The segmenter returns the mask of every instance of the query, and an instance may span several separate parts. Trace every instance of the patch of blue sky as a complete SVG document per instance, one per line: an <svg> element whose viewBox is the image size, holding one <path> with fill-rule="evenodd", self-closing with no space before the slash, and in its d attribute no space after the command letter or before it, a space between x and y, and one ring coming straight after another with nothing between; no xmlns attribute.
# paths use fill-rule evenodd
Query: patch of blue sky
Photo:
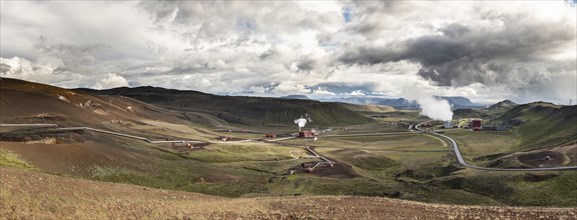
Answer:
<svg viewBox="0 0 577 220"><path fill-rule="evenodd" d="M346 23L347 23L351 22L353 18L353 14L351 10L348 8L346 8L342 13L343 18Z"/></svg>
<svg viewBox="0 0 577 220"><path fill-rule="evenodd" d="M238 18L236 22L236 28L243 30L255 30L256 28L256 26L254 22L248 19L244 18Z"/></svg>

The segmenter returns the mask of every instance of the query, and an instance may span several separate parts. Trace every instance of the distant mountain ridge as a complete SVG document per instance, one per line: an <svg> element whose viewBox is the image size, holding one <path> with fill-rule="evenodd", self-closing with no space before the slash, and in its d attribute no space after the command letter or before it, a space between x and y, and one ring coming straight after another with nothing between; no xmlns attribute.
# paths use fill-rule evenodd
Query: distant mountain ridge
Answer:
<svg viewBox="0 0 577 220"><path fill-rule="evenodd" d="M419 109L419 104L414 101L411 101L404 98L391 99L387 98L361 97L345 97L343 98L337 98L321 99L321 101L340 102L362 105L384 105L392 107L396 109ZM453 109L479 108L485 105L476 103L471 102L468 98L457 96L435 96L436 98L441 99L448 100L449 104L453 106Z"/></svg>
<svg viewBox="0 0 577 220"><path fill-rule="evenodd" d="M279 98L284 99L295 99L310 100L310 98L305 95L289 95L285 96L282 96Z"/></svg>
<svg viewBox="0 0 577 220"><path fill-rule="evenodd" d="M483 104L475 103L472 102L467 98L460 96L435 96L436 98L448 100L450 104L454 106L454 109L467 108L476 108L484 106Z"/></svg>
<svg viewBox="0 0 577 220"><path fill-rule="evenodd" d="M124 87L105 90L79 89L79 90L90 93L100 95L109 95L124 96L132 98L168 109L177 111L202 113L212 115L229 123L235 124L252 125L292 125L294 120L304 114L309 114L312 119L311 126L326 126L360 124L371 122L371 119L349 109L338 103L328 103L311 100L295 99L287 99L264 97L228 96L213 95L195 91L177 90L146 86L142 87L130 88Z"/></svg>
<svg viewBox="0 0 577 220"><path fill-rule="evenodd" d="M78 89L66 89L43 84L8 78L0 78L0 87L2 98L0 105L2 112L0 119L1 123L21 123L20 117L43 114L48 122L58 121L58 123L73 126L99 126L102 120L108 120L137 121L139 117L150 118L162 118L167 121L192 122L201 124L218 126L225 122L232 124L270 126L279 126L294 125L294 120L308 113L312 119L311 126L333 126L371 123L373 120L347 108L339 103L326 103L310 100L233 96L222 96L209 94L196 91L186 91L148 86L134 88L122 87L105 90L98 90L82 88ZM25 122L36 123L36 116ZM126 97L138 100L147 104L126 99ZM25 99L34 101L23 102L19 100ZM158 109L168 109L173 111L163 111Z"/></svg>
<svg viewBox="0 0 577 220"><path fill-rule="evenodd" d="M495 110L509 108L513 107L517 105L518 104L509 100L504 100L502 101L501 101L488 107L489 110Z"/></svg>

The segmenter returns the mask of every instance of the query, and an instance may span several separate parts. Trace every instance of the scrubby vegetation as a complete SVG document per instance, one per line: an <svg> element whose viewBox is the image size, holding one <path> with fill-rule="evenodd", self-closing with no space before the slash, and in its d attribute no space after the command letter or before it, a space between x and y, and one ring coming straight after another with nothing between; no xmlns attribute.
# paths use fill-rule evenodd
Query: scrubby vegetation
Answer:
<svg viewBox="0 0 577 220"><path fill-rule="evenodd" d="M38 168L32 165L24 160L22 160L18 154L15 154L9 151L4 150L0 149L0 166L11 167L29 169L37 170Z"/></svg>

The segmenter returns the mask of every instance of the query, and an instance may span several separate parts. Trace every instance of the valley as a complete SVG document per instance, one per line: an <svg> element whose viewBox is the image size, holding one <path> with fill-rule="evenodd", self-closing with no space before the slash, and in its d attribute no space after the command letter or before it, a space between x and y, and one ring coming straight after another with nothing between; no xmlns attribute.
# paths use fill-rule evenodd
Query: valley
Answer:
<svg viewBox="0 0 577 220"><path fill-rule="evenodd" d="M129 194L142 188L154 194L197 196L232 205L213 215L223 217L277 216L275 210L288 208L300 210L302 205L330 201L345 205L353 205L349 200L367 204L367 213L376 212L378 202L390 202L403 207L407 204L426 207L430 205L418 202L459 205L568 207L559 211L559 216L575 217L574 207L577 202L577 106L561 106L540 102L491 108L473 109L455 119L453 124L470 116L484 116L486 130L474 131L469 128L445 128L442 121L432 121L415 110L397 110L389 107L355 106L306 100L216 96L189 91L176 91L157 88L124 88L109 90L72 90L2 77L1 88L0 164L3 178L3 205L1 212L13 217L40 216L62 216L67 203L56 203L54 210L29 215L15 212L10 209L25 209L26 204L38 208L35 195L29 190L20 193L16 187L33 180L20 180L19 175L54 180L53 184L73 182L74 188L83 183L93 187L127 187ZM473 208L470 216L489 217L502 208ZM473 166L468 167L458 163L452 140L457 144L463 160ZM82 199L83 195L69 195L60 190L52 191L56 197ZM489 129L495 123L507 123L512 128L500 131ZM254 208L247 212L232 207L247 201ZM309 114L306 125L299 127L293 121ZM311 137L299 138L299 129L316 133ZM515 209L504 208L530 217L538 215ZM23 197L31 201L12 202L9 198ZM446 210L449 206L433 205L433 210ZM530 170L542 168L553 169L558 167L569 167L565 170ZM105 199L99 205L119 206ZM325 214L317 216L348 216L337 210L335 215ZM142 213L138 205L130 203L136 213ZM189 207L183 200L177 199L178 206ZM154 212L142 216L154 217L162 214ZM306 213L295 212L296 216L305 217ZM98 192L93 190L87 193L94 197ZM181 215L194 216L198 214L185 212ZM367 218L379 218L375 215L367 214ZM439 219L450 217L439 213ZM474 167L488 168L492 170L480 170Z"/></svg>

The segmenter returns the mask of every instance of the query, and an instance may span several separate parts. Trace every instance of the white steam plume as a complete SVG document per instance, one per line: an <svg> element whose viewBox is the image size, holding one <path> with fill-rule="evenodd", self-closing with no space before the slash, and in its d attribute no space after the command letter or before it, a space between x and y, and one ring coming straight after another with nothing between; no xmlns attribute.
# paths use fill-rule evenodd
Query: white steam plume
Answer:
<svg viewBox="0 0 577 220"><path fill-rule="evenodd" d="M415 101L420 105L421 109L421 115L425 115L432 119L438 120L447 121L451 120L453 116L453 111L452 113L451 107L448 101L443 99L439 99L432 96L423 91L424 90L416 85L409 87L405 87L403 90L403 97L409 100Z"/></svg>
<svg viewBox="0 0 577 220"><path fill-rule="evenodd" d="M300 128L301 126L301 128L305 126L307 122L307 120L303 118L298 118L300 119L297 119L294 121L296 125L297 124Z"/></svg>
<svg viewBox="0 0 577 220"><path fill-rule="evenodd" d="M308 122L312 122L312 120L311 120L309 115L308 114L308 113L303 116L302 116L298 119L294 120L294 123L298 125L299 127L299 131L301 131L301 128L305 126Z"/></svg>

